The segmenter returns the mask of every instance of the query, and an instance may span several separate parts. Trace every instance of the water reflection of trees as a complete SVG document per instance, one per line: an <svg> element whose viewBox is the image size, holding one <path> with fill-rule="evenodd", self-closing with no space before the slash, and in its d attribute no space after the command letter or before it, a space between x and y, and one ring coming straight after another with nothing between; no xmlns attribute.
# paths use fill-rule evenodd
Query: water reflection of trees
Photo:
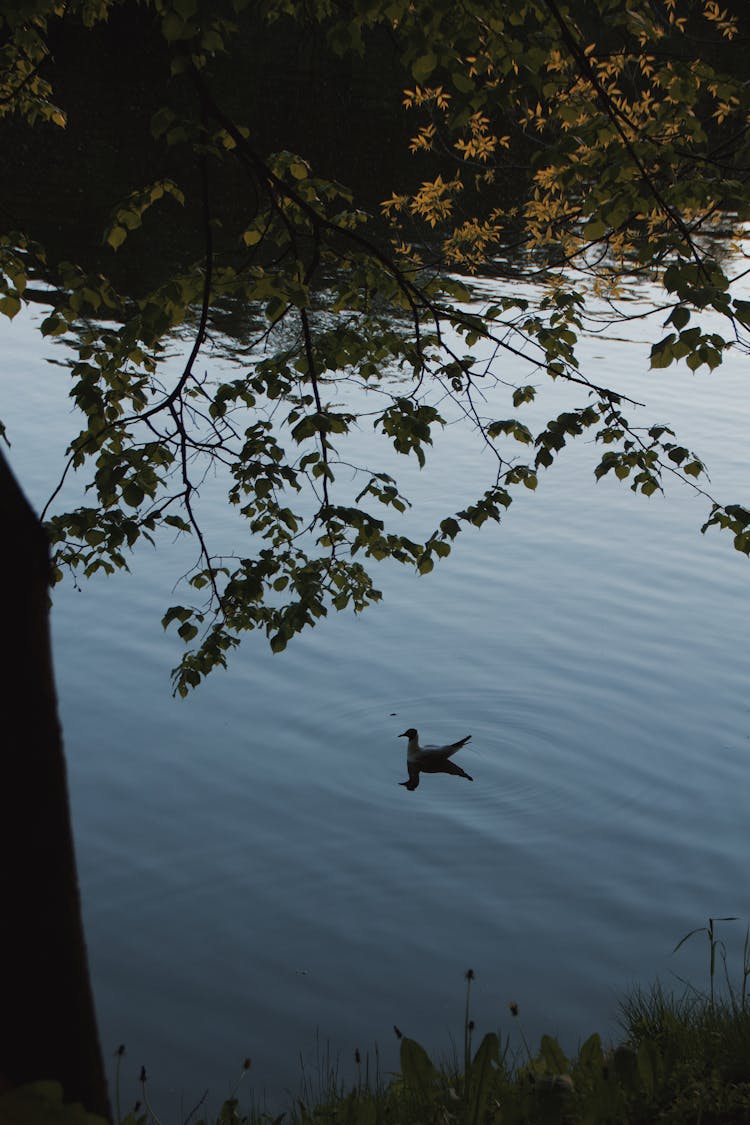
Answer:
<svg viewBox="0 0 750 1125"><path fill-rule="evenodd" d="M261 5L229 36L221 5L163 5L51 5L4 9L0 111L18 107L21 117L2 116L3 167L0 312L12 318L29 301L46 306L41 333L65 341L80 432L71 439L67 473L79 472L88 490L79 506L47 512L58 577L64 565L87 574L123 567L137 542L182 532L198 545L185 601L165 613L187 646L174 685L183 694L228 658L246 632L261 628L275 651L332 610L363 609L380 596L369 570L386 558L428 574L463 529L499 520L514 498L533 490L571 440L591 433L603 449L595 476L614 475L649 496L673 473L704 496L711 524L731 530L737 548L750 554L750 512L739 504L720 505L706 491L704 466L664 424L638 425L631 402L598 370L584 370L577 346L593 302L605 296L621 323L631 314L615 302L636 261L660 286L647 315L658 321L650 364L716 368L726 347L745 346L750 304L701 240L712 215L747 212L747 90L732 8L692 4L685 19L649 4L606 5L606 19L592 19L590 4L473 4L289 5L287 19L265 24ZM72 861L52 878L37 842L67 833L63 768L49 680L36 664L48 727L38 759L18 705L32 695L23 679L10 681L15 740L11 747L11 813L4 824L8 856L22 838L33 846L12 897L32 940L14 945L18 973L5 1030L30 1029L29 1014L44 1010L47 1041L39 1058L26 1034L10 1081L59 1075L78 1097L81 1065L99 1078L79 1090L86 1104L108 1110L92 1019L85 1035L67 1034L70 1009L59 982L81 979L58 964L49 982L56 1018L38 992L40 904L75 927L60 945L80 970L84 962ZM391 459L424 464L451 411L485 455L474 498L417 538ZM199 509L199 489L211 465L228 480L227 499L246 527L246 553L227 560L208 539ZM546 283L534 291L517 283L476 297L450 270L514 271L521 225L522 280ZM375 430L383 453L359 462L357 496L346 493L343 445L354 450L363 425ZM570 390L571 402L544 422L524 413L549 380ZM30 635L20 623L15 651L45 656L38 595ZM52 809L39 829L34 775L39 760ZM43 86L49 78L69 114L66 132L51 127L59 117ZM231 370L212 368L211 344L237 362ZM409 85L415 121L401 113L402 87ZM389 196L390 235L376 205ZM724 317L726 339L705 318Z"/></svg>
<svg viewBox="0 0 750 1125"><path fill-rule="evenodd" d="M43 231L53 248L44 256L29 243L6 241L2 266L16 290L1 297L8 315L29 298L50 302L41 332L71 341L72 397L84 421L71 446L67 471L88 472L93 502L68 513L49 508L58 564L89 573L124 566L127 549L167 528L195 536L201 559L188 582L207 601L168 610L185 642L201 641L180 666L176 686L184 691L227 656L245 630L263 628L275 650L333 608L362 609L379 595L361 560L392 559L428 573L464 527L499 519L514 497L535 486L569 441L588 431L605 447L595 474L616 475L647 496L661 488L662 473L676 473L702 493L703 464L665 426L636 426L622 392L581 369L576 344L596 299L605 294L615 321L631 315L620 302L637 274L664 278L673 330L652 349L651 364L717 365L727 341L691 321L708 304L732 317L738 347L747 315L705 239L710 219L720 212L712 196L699 223L676 185L657 181L624 133L606 85L612 76L578 48L574 24L549 0L548 12L525 10L528 40L556 25L561 43L546 60L547 85L534 102L536 77L507 64L508 42L493 25L451 13L451 52L478 47L450 89L426 83L442 76L434 49L413 59L411 42L424 34L411 7L388 29L373 18L360 59L334 49L352 29L343 15L312 20L325 55L318 55L292 18L261 27L255 14L239 29L238 50L206 73L204 57L186 55L180 28L192 17L176 13L167 36L154 13L125 6L92 30L67 24L55 58L55 80L69 108L70 130L45 146L30 146L21 124L2 124L9 138L18 135L20 156L6 189L28 236ZM469 426L493 463L474 500L418 540L403 530L408 504L390 467L391 451L424 464L435 433L454 418ZM212 462L229 476L228 500L247 522L253 551L228 567L206 539L196 511L198 486ZM659 160L681 169L685 152L665 146L673 123L661 103L641 104L653 71L626 12L618 29L632 40L627 66L637 74L627 108L645 146L657 120ZM535 400L541 375L566 384L578 397L546 424L532 425L521 409ZM382 436L387 458L365 465L355 455L357 427L365 422ZM475 291L445 270L448 263L513 281ZM402 242L395 247L366 208L401 182L384 206ZM414 163L401 144L396 168L384 136L397 120L401 135L413 130ZM743 534L743 508L715 506L710 520ZM417 82L405 97L418 118L406 127L400 103L405 57ZM343 465L359 474L356 495L344 491L337 471ZM18 186L45 182L47 194L32 207ZM92 175L63 162L71 150L80 152ZM621 168L622 172L596 203L597 184ZM237 365L231 373L212 364L217 354ZM69 206L52 210L49 193L57 191ZM220 18L198 36L225 34ZM81 254L66 256L73 235L81 237ZM105 93L95 104L89 94L97 78ZM103 242L94 250L92 231L104 229ZM431 31L437 44L446 32L439 22ZM325 109L337 103L334 130ZM507 135L495 131L515 114ZM449 163L453 180L435 174Z"/></svg>

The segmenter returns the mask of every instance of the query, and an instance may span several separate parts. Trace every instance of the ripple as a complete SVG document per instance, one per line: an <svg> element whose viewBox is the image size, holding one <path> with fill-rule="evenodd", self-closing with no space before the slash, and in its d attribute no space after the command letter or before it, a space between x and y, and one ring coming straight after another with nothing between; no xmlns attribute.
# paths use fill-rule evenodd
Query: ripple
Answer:
<svg viewBox="0 0 750 1125"><path fill-rule="evenodd" d="M169 699L168 674L182 650L158 625L184 545L139 553L132 577L56 593L56 654L90 945L107 1043L127 1042L150 1065L170 1068L178 1086L186 1072L168 1058L175 1028L201 1028L212 1013L217 1059L244 1057L251 1011L271 1067L302 1045L314 1018L341 1041L363 1042L416 1010L438 1048L444 1045L445 1012L460 993L461 972L472 963L500 995L516 995L549 1031L549 995L572 1037L600 1025L613 992L636 974L647 977L683 933L710 914L749 914L744 878L747 775L750 766L746 562L719 536L697 536L703 512L691 498L644 501L611 482L589 485L591 448L568 451L537 492L514 505L500 527L460 536L448 561L425 580L386 567L373 570L385 602L360 617L334 614L275 658L257 634L184 705ZM14 428L14 462L35 497L57 476L48 436L69 430L67 407L54 398L42 355L24 347L16 352L19 391L8 412ZM702 454L718 453L728 493L746 490L746 397L739 374L719 414L707 383L711 414L659 378L665 415L675 406L700 432ZM426 475L413 468L407 488L428 534L447 506L463 506L475 493L479 473L473 445L461 446L459 427L449 427ZM415 794L403 790L405 747L398 733L411 725L430 743L473 737L458 759L476 780L427 776ZM611 358L638 398L647 384L615 348ZM142 1013L160 1036L156 1059L141 1050L148 1037ZM206 1036L185 1031L183 1045L203 1058ZM29 412L27 389L45 387Z"/></svg>

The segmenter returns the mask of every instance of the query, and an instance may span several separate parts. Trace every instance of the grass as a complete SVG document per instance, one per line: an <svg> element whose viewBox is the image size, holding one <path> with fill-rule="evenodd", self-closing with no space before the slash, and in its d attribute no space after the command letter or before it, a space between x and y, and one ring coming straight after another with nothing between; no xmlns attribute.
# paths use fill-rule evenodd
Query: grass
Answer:
<svg viewBox="0 0 750 1125"><path fill-rule="evenodd" d="M658 1120L668 1122L696 1121L728 1123L750 1121L750 1009L736 1005L733 995L716 999L688 992L676 998L657 985L647 992L635 991L623 1002L622 1010L628 1045L638 1053L648 1052L654 1068L651 1108L660 1110ZM650 1120L642 1116L633 1120Z"/></svg>
<svg viewBox="0 0 750 1125"><path fill-rule="evenodd" d="M459 1048L454 1061L437 1065L414 1039L401 1038L400 1071L385 1084L360 1081L346 1091L329 1071L315 1095L309 1087L283 1115L243 1114L235 1100L226 1103L218 1120L227 1125L318 1125L574 1125L689 1125L739 1125L750 1122L750 1011L736 1002L735 993L699 995L692 989L676 997L659 986L630 994L621 1005L622 1037L618 1045L604 1045L598 1035L591 1035L570 1059L554 1039L544 1036L536 1050L529 1050L521 1033L502 1042L495 1033L486 1034L474 1048L472 1019L467 1018L464 1027L464 1061Z"/></svg>
<svg viewBox="0 0 750 1125"><path fill-rule="evenodd" d="M202 1100L180 1122L162 1121L148 1099L146 1076L142 1074L142 1099L136 1109L122 1118L116 1104L117 1125L318 1125L654 1125L750 1125L750 1005L747 994L750 975L750 931L746 933L739 984L731 982L724 946L716 926L731 919L709 919L708 925L690 932L678 944L705 933L709 947L709 988L703 993L684 981L681 995L668 992L660 985L632 991L621 1003L619 1043L605 1045L597 1034L591 1035L570 1059L552 1037L543 1036L538 1048L530 1048L515 1005L510 1005L514 1033L503 1041L492 1031L476 1042L470 1004L473 971L467 971L463 1037L449 1060L436 1064L418 1042L400 1035L400 1065L398 1073L383 1079L376 1054L374 1064L355 1053L356 1081L347 1089L339 1078L336 1059L327 1051L319 1052L317 1076L304 1071L300 1094L281 1115L241 1108L238 1089L211 1121L201 1116ZM50 1083L38 1083L0 1098L0 1125L16 1119L36 1125L101 1125L78 1107L60 1105L60 1090ZM37 1098L32 1111L24 1101L24 1095Z"/></svg>

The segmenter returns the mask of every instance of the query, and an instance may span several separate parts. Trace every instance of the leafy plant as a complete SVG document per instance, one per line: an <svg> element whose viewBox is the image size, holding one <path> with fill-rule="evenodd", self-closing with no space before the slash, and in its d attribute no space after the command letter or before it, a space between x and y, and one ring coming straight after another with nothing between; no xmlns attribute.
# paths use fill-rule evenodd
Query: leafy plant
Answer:
<svg viewBox="0 0 750 1125"><path fill-rule="evenodd" d="M485 4L362 3L355 13L326 3L258 5L259 35L296 22L316 29L329 50L357 60L385 30L404 79L404 109L419 119L411 146L431 177L384 200L381 218L366 214L352 194L280 143L273 153L256 148L252 121L235 120L214 91L244 14L242 1L149 0L150 33L160 48L168 99L153 115L149 145L190 172L180 181L160 174L113 202L102 240L108 253L120 260L144 233L156 210L196 214L203 252L145 294L66 262L53 265L25 231L5 230L0 240L0 311L12 320L31 299L46 306L40 331L67 344L72 398L81 426L45 515L55 551L54 577L121 570L139 542L191 535L197 551L182 600L163 614L187 647L173 681L182 696L228 658L247 631L263 630L274 653L333 610L361 611L381 597L370 572L372 561L392 560L427 575L465 528L500 521L510 503L538 484L569 444L590 433L603 448L595 478L616 477L647 497L675 477L703 496L710 510L702 527L729 530L736 549L750 555L750 508L709 494L705 463L663 423L642 426L631 419L640 405L581 365L579 343L602 300L615 324L629 320L632 284L649 296L641 321L659 323L649 358L654 371L683 361L689 371L715 371L729 349L747 351L750 308L723 252L748 215L746 117L750 104L738 47L747 19L706 0L675 0L658 10L646 2L560 5L556 0L516 0L488 13ZM49 45L64 23L88 30L114 17L112 0L30 1L1 14L0 115L14 112L36 130L65 128L65 110L53 104L54 61ZM426 470L435 436L448 421L467 424L492 461L473 498L417 539L408 530L409 505L392 466L409 458ZM237 512L241 547L228 551L208 534L200 485L213 472L224 480L228 504ZM222 312L243 309L251 328L236 371L215 363ZM581 398L536 427L515 413L541 397L546 379L565 384ZM521 201L500 204L498 189L509 166L521 166ZM476 272L511 281L490 300L478 298L469 281ZM381 439L378 465L358 455L358 429L367 424ZM228 182L241 185L242 206L219 220L216 201ZM65 507L61 490L75 472L84 481L83 502ZM520 295L517 276L536 282L535 296Z"/></svg>

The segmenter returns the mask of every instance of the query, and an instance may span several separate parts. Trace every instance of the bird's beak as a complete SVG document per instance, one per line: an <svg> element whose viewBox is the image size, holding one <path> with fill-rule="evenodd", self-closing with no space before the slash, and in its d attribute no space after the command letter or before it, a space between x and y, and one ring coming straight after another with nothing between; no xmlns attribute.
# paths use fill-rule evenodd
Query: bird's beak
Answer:
<svg viewBox="0 0 750 1125"><path fill-rule="evenodd" d="M408 732L406 731L397 736L400 737L406 737L408 736Z"/></svg>

